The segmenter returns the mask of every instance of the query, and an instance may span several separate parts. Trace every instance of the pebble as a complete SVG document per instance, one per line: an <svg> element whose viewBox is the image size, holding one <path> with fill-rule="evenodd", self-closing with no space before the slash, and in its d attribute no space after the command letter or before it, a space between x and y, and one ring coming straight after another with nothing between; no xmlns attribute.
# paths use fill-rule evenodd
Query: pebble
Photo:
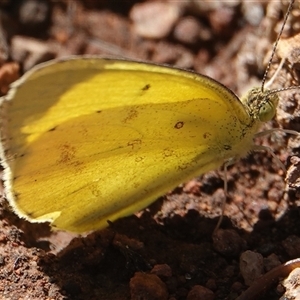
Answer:
<svg viewBox="0 0 300 300"><path fill-rule="evenodd" d="M0 69L0 91L2 94L6 94L7 93L9 89L9 85L13 82L19 78L19 66L17 63L13 62L9 63L5 63ZM3 236L0 236L0 242L4 241L3 240Z"/></svg>
<svg viewBox="0 0 300 300"><path fill-rule="evenodd" d="M262 3L258 2L257 3L253 1L243 1L242 4L242 10L244 14L244 16L247 22L253 26L258 26L263 18L264 16L264 9Z"/></svg>
<svg viewBox="0 0 300 300"><path fill-rule="evenodd" d="M186 299L189 300L213 300L214 298L214 293L210 290L205 287L204 287L200 285L195 285L190 291L188 294Z"/></svg>
<svg viewBox="0 0 300 300"><path fill-rule="evenodd" d="M165 37L169 35L175 24L178 20L181 14L181 10L180 6L173 3L151 2L145 2L143 3L138 3L134 5L130 12L130 18L133 22L133 26L137 34L145 38L160 39Z"/></svg>
<svg viewBox="0 0 300 300"><path fill-rule="evenodd" d="M45 31L45 28L49 25L51 12L51 6L49 0L22 0L18 9L19 21L22 26L22 30L27 29L35 32L39 34Z"/></svg>
<svg viewBox="0 0 300 300"><path fill-rule="evenodd" d="M168 278L172 276L172 270L169 265L165 264L157 264L159 265L155 265L151 271L152 274L154 274L163 279Z"/></svg>
<svg viewBox="0 0 300 300"><path fill-rule="evenodd" d="M246 244L246 242L241 238L237 232L233 230L229 230L219 229L213 236L213 245L215 250L224 255L229 256L235 256L239 254L241 250L245 248Z"/></svg>
<svg viewBox="0 0 300 300"><path fill-rule="evenodd" d="M224 7L217 10L211 12L209 16L209 19L214 32L219 35L226 33L227 27L228 29L234 17L234 11L232 8Z"/></svg>
<svg viewBox="0 0 300 300"><path fill-rule="evenodd" d="M212 36L209 30L202 25L196 18L190 16L188 17L182 18L175 27L173 35L178 41L187 44L196 44L199 40L205 41L209 40Z"/></svg>
<svg viewBox="0 0 300 300"><path fill-rule="evenodd" d="M157 275L153 274L146 274L141 272L137 272L130 280L130 288L131 300L141 300L139 299L148 300L167 300L169 295L168 294L167 288L165 284Z"/></svg>
<svg viewBox="0 0 300 300"><path fill-rule="evenodd" d="M240 258L240 271L246 285L249 286L259 277L264 273L263 255L259 254L259 253L248 250L244 252L243 252Z"/></svg>

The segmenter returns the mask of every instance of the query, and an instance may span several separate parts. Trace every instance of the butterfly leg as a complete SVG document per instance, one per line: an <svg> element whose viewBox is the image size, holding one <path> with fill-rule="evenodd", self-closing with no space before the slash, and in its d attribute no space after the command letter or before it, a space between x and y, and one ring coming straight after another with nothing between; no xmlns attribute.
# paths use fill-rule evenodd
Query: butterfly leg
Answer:
<svg viewBox="0 0 300 300"><path fill-rule="evenodd" d="M224 214L227 198L229 197L228 192L228 182L227 177L228 167L232 165L236 162L237 159L236 158L232 158L230 159L224 163L224 171L223 169L224 175L224 199L222 200L221 209L221 214L219 218L218 222L214 230L213 234L215 234L219 228L222 222Z"/></svg>

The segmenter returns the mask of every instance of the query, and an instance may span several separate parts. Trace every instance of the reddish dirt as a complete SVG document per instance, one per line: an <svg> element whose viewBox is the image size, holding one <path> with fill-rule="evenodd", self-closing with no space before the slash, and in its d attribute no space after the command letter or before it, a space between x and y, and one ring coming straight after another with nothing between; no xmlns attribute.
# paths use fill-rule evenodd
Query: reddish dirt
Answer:
<svg viewBox="0 0 300 300"><path fill-rule="evenodd" d="M230 167L228 172L229 196L221 229L213 236L223 198L223 171L213 171L180 186L143 211L113 223L106 229L81 237L62 232L52 232L47 224L30 224L16 217L2 198L0 237L0 299L133 299L170 299L236 299L248 286L259 282L258 276L291 259L300 257L299 172L299 138L276 132L263 138L257 138L256 143L272 147L276 155L288 168L287 176L268 153L255 152ZM3 67L0 71L1 92L6 93L8 83L16 79L19 66L21 74L36 64L53 58L77 54L97 54L112 57L122 57L165 63L184 68L190 68L219 80L240 95L253 85L259 85L287 6L279 1L272 1L266 5L266 1L198 1L147 1L66 1L8 1L0 1L2 19L0 60ZM271 88L286 87L299 84L299 42L295 35L299 33L299 1L294 6L283 34L283 38L293 37L280 45L270 71L271 76L283 57L287 61ZM299 89L280 93L281 98L276 119L266 125L265 129L277 127L300 131ZM273 284L253 299L278 299L286 292L280 277L275 279ZM288 294L295 285L287 290L285 299L292 299ZM245 266L254 266L245 274Z"/></svg>

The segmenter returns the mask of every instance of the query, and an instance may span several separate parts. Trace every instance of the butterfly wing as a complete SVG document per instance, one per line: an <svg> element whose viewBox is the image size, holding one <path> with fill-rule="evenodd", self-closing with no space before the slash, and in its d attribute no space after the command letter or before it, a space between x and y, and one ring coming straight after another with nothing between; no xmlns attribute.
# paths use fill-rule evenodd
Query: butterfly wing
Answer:
<svg viewBox="0 0 300 300"><path fill-rule="evenodd" d="M180 183L221 165L226 159L240 153L239 144L244 139L246 131L250 141L253 135L248 129L251 119L244 107L233 93L212 79L190 72L154 65L124 61L87 58L80 58L47 64L25 75L15 86L1 105L2 112L8 110L8 120L2 135L1 160L5 168L4 175L6 195L18 215L35 222L49 221L57 228L78 232L82 232L105 227L107 222L133 213L147 206L157 198Z"/></svg>

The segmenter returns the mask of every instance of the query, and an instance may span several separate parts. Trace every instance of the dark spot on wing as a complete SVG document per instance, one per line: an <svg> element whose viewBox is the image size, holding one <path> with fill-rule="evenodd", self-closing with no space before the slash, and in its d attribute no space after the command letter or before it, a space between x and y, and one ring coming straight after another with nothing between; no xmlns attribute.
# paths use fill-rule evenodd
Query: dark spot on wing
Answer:
<svg viewBox="0 0 300 300"><path fill-rule="evenodd" d="M184 126L184 122L180 121L176 123L174 127L174 128L179 129L180 129Z"/></svg>
<svg viewBox="0 0 300 300"><path fill-rule="evenodd" d="M144 91L151 89L150 88L150 84L146 84L142 89Z"/></svg>

